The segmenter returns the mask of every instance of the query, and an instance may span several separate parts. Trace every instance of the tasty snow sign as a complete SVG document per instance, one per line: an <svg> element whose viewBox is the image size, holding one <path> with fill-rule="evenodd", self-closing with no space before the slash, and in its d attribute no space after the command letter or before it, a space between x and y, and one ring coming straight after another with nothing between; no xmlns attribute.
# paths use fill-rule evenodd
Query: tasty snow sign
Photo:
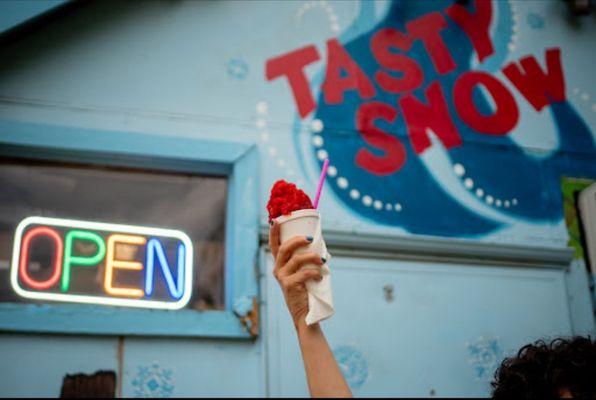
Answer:
<svg viewBox="0 0 596 400"><path fill-rule="evenodd" d="M191 241L187 235L181 231L156 228L40 217L28 217L18 225L15 235L11 271L11 285L18 295L27 299L161 309L180 309L188 303L191 295L193 250Z"/></svg>
<svg viewBox="0 0 596 400"><path fill-rule="evenodd" d="M285 88L285 99L295 104L296 116L291 138L299 161L308 155L321 169L325 158L333 160L327 185L342 205L359 216L378 225L396 227L413 234L477 238L511 225L513 221L552 225L563 217L558 183L561 176L595 176L596 164L591 157L570 157L596 151L592 129L573 102L567 99L564 66L571 59L565 57L567 50L549 42L548 35L532 42L531 54L520 54L526 46L515 47L514 40L519 23L512 2L495 0L441 1L396 0L388 2L386 12L379 13L373 1L361 2L360 12L339 38L328 38L324 44L303 42L303 46L276 51L264 64L264 78L277 88ZM309 163L300 161L301 172L307 177ZM530 148L544 148L549 150L538 156Z"/></svg>

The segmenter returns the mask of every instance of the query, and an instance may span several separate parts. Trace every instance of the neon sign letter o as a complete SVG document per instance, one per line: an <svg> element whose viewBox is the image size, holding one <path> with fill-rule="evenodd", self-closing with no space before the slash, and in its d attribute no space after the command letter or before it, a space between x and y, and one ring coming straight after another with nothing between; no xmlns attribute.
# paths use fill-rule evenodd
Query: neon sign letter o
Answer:
<svg viewBox="0 0 596 400"><path fill-rule="evenodd" d="M30 287L37 290L45 290L55 285L58 281L60 277L62 269L63 241L59 234L54 230L47 227L37 227L30 230L23 236L22 247L19 264L19 274L22 280ZM28 274L27 269L29 258L29 246L33 238L40 235L49 237L54 243L56 250L54 257L53 270L51 277L46 280L41 282L33 280Z"/></svg>

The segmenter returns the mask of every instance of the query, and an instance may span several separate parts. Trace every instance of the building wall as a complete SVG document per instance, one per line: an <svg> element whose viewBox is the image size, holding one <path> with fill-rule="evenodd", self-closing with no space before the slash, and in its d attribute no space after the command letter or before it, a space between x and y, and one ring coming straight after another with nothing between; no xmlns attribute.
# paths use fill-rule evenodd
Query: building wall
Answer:
<svg viewBox="0 0 596 400"><path fill-rule="evenodd" d="M266 227L265 203L272 183L283 177L313 194L323 158L328 155L332 165L320 204L325 232L380 236L391 240L441 238L491 245L538 246L558 250L567 242L560 185L562 175L596 179L596 155L593 132L596 118L591 67L596 61L592 43L596 24L593 18L570 19L562 1L480 1L474 22L490 21L487 42L480 31L469 38L453 16L452 1L392 1L220 2L93 2L74 6L68 15L26 32L3 47L0 68L0 118L12 121L259 144L262 223ZM359 251L333 259L337 313L325 328L355 392L364 395L486 395L490 376L499 360L523 344L540 337L595 331L586 275L580 262L566 268L466 262L419 257L416 262ZM65 372L123 366L123 395L293 395L306 393L298 349L278 291L270 277L267 253L261 255L262 334L254 343L193 339L123 338L124 350L118 357L118 342L113 338L7 335L0 342L20 363L0 380L11 395L57 394L59 379L49 376L32 386L21 384L41 350L43 364ZM544 70L549 58L548 76L516 87L502 70L531 55ZM391 42L406 49L394 68L410 67L405 77L380 66L375 57ZM423 42L383 30L391 28L422 37L432 36L445 23L439 34L446 46L429 50ZM486 91L475 93L473 106L465 89L466 80L481 78L497 96L491 100ZM283 74L303 64L307 85L295 81L300 94L295 95ZM52 353L62 346L71 350L71 340L82 349L70 361ZM398 78L412 93L393 92ZM415 122L428 100L432 104L426 117ZM381 71L394 85L378 83ZM362 128L371 117L377 128ZM534 107L522 93L533 93ZM343 76L333 66L347 67ZM393 289L393 300L387 300L387 290ZM49 353L45 343L57 343Z"/></svg>

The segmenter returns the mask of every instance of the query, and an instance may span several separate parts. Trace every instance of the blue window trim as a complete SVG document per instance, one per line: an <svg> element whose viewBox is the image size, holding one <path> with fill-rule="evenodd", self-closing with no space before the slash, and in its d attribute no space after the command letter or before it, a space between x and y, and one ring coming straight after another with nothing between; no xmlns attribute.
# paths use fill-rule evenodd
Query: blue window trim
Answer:
<svg viewBox="0 0 596 400"><path fill-rule="evenodd" d="M32 159L147 168L169 171L209 174L228 177L228 195L226 215L225 292L226 311L206 311L184 310L174 311L146 310L117 307L50 303L40 304L0 303L0 331L9 331L107 335L153 335L219 337L244 339L253 338L258 334L256 261L258 248L258 151L255 145L241 143L124 132L104 131L0 120L0 155Z"/></svg>

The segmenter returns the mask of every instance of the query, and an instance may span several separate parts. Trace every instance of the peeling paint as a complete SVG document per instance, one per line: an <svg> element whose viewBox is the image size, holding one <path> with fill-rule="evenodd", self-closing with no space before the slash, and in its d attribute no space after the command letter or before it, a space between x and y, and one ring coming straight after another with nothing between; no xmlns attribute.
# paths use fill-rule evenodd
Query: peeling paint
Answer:
<svg viewBox="0 0 596 400"><path fill-rule="evenodd" d="M259 317L258 304L256 296L252 297L244 297L237 299L234 305L234 312L239 318L243 326L250 334L254 338L259 335Z"/></svg>

